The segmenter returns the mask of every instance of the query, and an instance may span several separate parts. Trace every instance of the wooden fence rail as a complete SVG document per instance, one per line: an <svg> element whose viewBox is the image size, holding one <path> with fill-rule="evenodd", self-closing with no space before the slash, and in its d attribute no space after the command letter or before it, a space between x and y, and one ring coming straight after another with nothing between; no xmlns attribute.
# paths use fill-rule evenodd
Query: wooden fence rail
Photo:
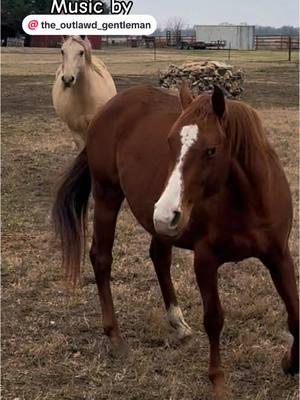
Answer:
<svg viewBox="0 0 300 400"><path fill-rule="evenodd" d="M289 40L292 51L293 50L299 49L299 37L297 36L287 36L278 35L274 36L255 36L255 46L256 50L285 50L285 51L289 49Z"/></svg>

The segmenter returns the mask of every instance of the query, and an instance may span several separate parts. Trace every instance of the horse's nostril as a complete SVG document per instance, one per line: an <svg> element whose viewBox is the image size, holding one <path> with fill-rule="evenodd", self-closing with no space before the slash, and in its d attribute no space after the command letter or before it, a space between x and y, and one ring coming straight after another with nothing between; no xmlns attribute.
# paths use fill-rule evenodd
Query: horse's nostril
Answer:
<svg viewBox="0 0 300 400"><path fill-rule="evenodd" d="M75 82L75 78L76 77L72 76L71 77L63 75L62 78L63 83L66 85L70 85L70 84Z"/></svg>
<svg viewBox="0 0 300 400"><path fill-rule="evenodd" d="M181 213L178 211L174 211L173 216L173 218L170 225L171 227L175 227L177 226L181 216Z"/></svg>

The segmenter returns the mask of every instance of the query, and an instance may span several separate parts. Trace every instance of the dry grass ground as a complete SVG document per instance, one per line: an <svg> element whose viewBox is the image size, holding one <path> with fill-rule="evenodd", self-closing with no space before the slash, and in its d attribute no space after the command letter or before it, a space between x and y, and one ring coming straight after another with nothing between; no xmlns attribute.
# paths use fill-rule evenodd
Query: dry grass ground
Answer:
<svg viewBox="0 0 300 400"><path fill-rule="evenodd" d="M90 266L88 260L83 270L82 284L74 297L66 294L61 272L59 247L53 239L48 216L57 177L76 155L71 149L71 135L52 110L50 93L53 76L60 57L54 52L34 52L34 54L11 53L3 54L2 109L2 161L3 165L2 204L2 276L3 294L2 299L3 399L38 400L68 399L109 400L204 400L209 398L210 388L207 376L208 343L202 325L202 307L193 272L191 255L183 251L175 251L172 271L175 285L186 318L195 331L195 336L188 344L180 345L166 322L159 288L148 254L149 237L135 221L125 205L120 216L115 243L112 287L121 328L131 350L129 357L124 363L111 358L107 352L107 343L101 332L100 309ZM226 318L222 341L223 358L228 382L233 391L233 398L245 400L295 400L298 396L298 379L284 376L280 368L280 361L287 344L285 314L283 306L264 267L252 259L236 265L228 264L221 269L220 290L226 313ZM246 69L247 77L245 99L259 108L271 140L280 156L290 183L296 212L290 243L297 271L299 266L298 241L298 64L272 61L268 55L260 55L261 60L251 61L248 54L233 61ZM196 59L202 52L162 52L158 55L159 65L153 65L150 52L129 50L120 52L109 51L101 53L115 77L120 90L141 81L155 83L157 69L172 62L182 62L184 57Z"/></svg>

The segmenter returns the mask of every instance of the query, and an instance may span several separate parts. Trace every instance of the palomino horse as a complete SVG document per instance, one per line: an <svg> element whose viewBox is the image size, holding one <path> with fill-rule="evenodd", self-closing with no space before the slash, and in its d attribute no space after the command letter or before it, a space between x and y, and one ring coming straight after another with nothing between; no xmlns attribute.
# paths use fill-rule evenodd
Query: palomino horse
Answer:
<svg viewBox="0 0 300 400"><path fill-rule="evenodd" d="M204 94L193 100L187 87L183 86L179 98L152 87L136 87L119 94L93 119L88 132L87 146L78 157L58 191L53 213L57 233L62 237L63 263L70 281L76 282L80 272L81 251L83 247L86 209L91 189L95 200L93 241L90 254L100 295L104 330L114 348L122 349L122 341L114 309L110 285L112 250L118 213L125 197L133 213L142 226L152 235L150 253L161 288L170 323L182 338L192 333L178 305L170 274L172 246L193 250L195 271L204 306L204 324L210 343L209 377L217 397L222 398L225 391L224 377L221 365L219 343L224 317L218 293L217 273L219 266L226 262L237 262L249 257L257 257L265 264L286 307L289 329L294 339L292 346L283 359L282 366L286 373L297 373L299 364L298 299L294 268L288 245L292 221L292 207L290 189L278 158L267 139L261 122L255 110L242 102L225 100L222 91L216 86L212 95Z"/></svg>
<svg viewBox="0 0 300 400"><path fill-rule="evenodd" d="M77 148L82 148L85 142L88 125L98 109L99 109L110 99L116 94L116 88L113 80L109 72L103 62L98 59L92 58L91 51L91 45L88 39L83 36L71 36L65 38L61 51L62 52L63 62L57 71L52 93L53 103L55 109L57 113L68 126L72 132L75 144Z"/></svg>

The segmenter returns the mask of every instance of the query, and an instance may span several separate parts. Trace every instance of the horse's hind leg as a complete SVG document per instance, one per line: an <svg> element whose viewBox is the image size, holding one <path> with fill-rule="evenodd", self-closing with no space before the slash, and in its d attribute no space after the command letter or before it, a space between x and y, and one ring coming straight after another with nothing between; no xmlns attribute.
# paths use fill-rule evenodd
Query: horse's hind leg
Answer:
<svg viewBox="0 0 300 400"><path fill-rule="evenodd" d="M296 282L293 260L290 254L289 249L284 256L268 256L263 258L262 260L270 272L273 281L275 286L285 305L288 315L288 324L289 330L293 337L293 343L289 352L287 352L282 361L282 366L285 373L294 374L299 372L299 300Z"/></svg>
<svg viewBox="0 0 300 400"><path fill-rule="evenodd" d="M91 262L93 266L101 304L103 326L105 334L109 337L113 351L117 353L125 350L125 346L120 335L118 324L115 313L114 308L110 284L112 259L112 252L117 218L120 207L124 198L123 194L119 188L105 186L94 190L94 198L95 202L94 211L94 227L93 240L90 255Z"/></svg>
<svg viewBox="0 0 300 400"><path fill-rule="evenodd" d="M184 320L182 312L178 304L174 288L172 282L170 272L172 252L172 247L159 241L158 239L152 238L150 249L150 256L154 265L155 269L161 289L168 315L168 319L172 327L177 330L178 336L181 340L192 335L192 331L188 324Z"/></svg>

